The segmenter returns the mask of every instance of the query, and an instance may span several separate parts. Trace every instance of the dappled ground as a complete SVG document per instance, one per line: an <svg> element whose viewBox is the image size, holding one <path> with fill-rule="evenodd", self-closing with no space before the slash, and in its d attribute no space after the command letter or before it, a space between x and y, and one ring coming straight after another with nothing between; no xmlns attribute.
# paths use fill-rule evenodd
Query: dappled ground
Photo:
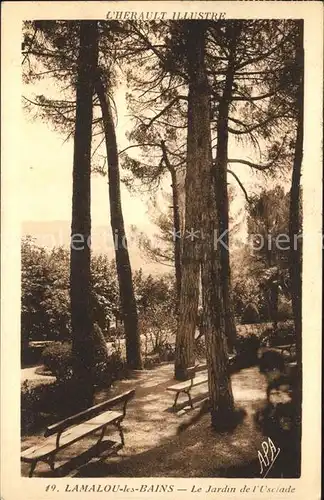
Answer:
<svg viewBox="0 0 324 500"><path fill-rule="evenodd" d="M167 362L149 371L137 372L133 378L116 382L112 388L97 394L97 403L134 387L137 395L129 404L126 417L123 424L125 432L125 447L119 450L116 444L112 446L111 439L119 443L118 434L111 430L107 430L107 441L102 445L100 457L91 456L93 449L88 449L97 439L93 436L78 442L58 454L57 466L61 466L66 460L85 451L84 457L72 465L72 471L65 467L59 469L59 473L83 477L164 477L259 477L259 468L257 453L264 436L255 427L254 418L255 412L265 403L266 389L266 380L256 367L245 369L231 376L235 401L237 406L246 409L246 417L233 433L216 434L211 428L209 414L204 414L197 423L190 426L181 434L177 435L178 426L198 413L202 401L207 395L207 385L197 387L192 391L194 404L193 410L180 400L177 412L172 412L173 395L165 390L173 381L173 364ZM41 435L24 437L22 444L23 449L41 442ZM40 461L36 468L34 476L51 476L48 466ZM28 475L29 464L22 464L22 475Z"/></svg>

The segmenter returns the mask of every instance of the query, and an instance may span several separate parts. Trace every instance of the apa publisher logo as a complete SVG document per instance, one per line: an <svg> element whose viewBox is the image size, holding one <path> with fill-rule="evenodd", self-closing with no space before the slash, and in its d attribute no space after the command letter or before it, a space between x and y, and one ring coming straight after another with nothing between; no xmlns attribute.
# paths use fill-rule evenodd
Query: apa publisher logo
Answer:
<svg viewBox="0 0 324 500"><path fill-rule="evenodd" d="M266 477L274 464L280 452L280 448L276 446L273 442L269 436L266 441L265 439L261 444L262 451L258 450L258 456L260 467L260 475L264 478Z"/></svg>

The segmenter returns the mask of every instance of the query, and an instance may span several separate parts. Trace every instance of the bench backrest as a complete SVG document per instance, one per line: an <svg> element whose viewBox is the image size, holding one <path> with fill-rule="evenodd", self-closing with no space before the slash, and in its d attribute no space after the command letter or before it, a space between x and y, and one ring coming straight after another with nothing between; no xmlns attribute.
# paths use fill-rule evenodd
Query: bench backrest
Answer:
<svg viewBox="0 0 324 500"><path fill-rule="evenodd" d="M45 432L45 438L56 433L61 432L65 429L71 426L82 422L90 419L99 414L103 412L119 405L123 404L123 412L125 417L127 402L135 396L135 390L130 390L115 397L105 401L87 409L69 417L55 424L48 426Z"/></svg>
<svg viewBox="0 0 324 500"><path fill-rule="evenodd" d="M198 372L207 370L207 363L200 363L196 365L195 366L195 370L196 374Z"/></svg>
<svg viewBox="0 0 324 500"><path fill-rule="evenodd" d="M187 368L187 380L194 379L197 372L203 371L207 369L207 365L206 363L204 364L198 364Z"/></svg>

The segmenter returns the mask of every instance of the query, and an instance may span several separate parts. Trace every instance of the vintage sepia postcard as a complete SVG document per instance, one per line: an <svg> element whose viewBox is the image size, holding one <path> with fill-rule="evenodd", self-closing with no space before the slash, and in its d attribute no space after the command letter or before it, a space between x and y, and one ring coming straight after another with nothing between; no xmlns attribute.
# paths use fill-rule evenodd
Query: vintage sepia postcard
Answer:
<svg viewBox="0 0 324 500"><path fill-rule="evenodd" d="M72 498L167 499L317 499L321 498L321 381L323 58L323 7L320 2L248 1L87 2L2 2L1 278L1 496L3 500Z"/></svg>

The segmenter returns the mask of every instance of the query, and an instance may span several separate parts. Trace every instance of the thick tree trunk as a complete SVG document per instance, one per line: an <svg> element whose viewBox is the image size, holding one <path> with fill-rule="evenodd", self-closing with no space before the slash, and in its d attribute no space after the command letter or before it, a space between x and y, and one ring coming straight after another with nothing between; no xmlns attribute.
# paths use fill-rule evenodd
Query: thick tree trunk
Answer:
<svg viewBox="0 0 324 500"><path fill-rule="evenodd" d="M173 215L174 237L174 253L175 271L176 285L177 301L175 309L176 313L180 312L179 311L180 298L181 286L181 236L180 238L181 231L181 227L179 205L179 198L177 178L176 171L170 162L167 153L164 141L161 141L161 146L163 154L163 158L167 168L170 173L172 182Z"/></svg>
<svg viewBox="0 0 324 500"><path fill-rule="evenodd" d="M130 369L142 369L141 353L137 309L132 278L132 273L123 218L120 189L120 182L118 152L115 130L110 103L106 95L106 90L99 74L96 83L96 91L99 99L103 120L107 154L108 170L110 213L110 218L115 250L115 255L122 311L125 330L127 363Z"/></svg>
<svg viewBox="0 0 324 500"><path fill-rule="evenodd" d="M232 352L236 342L236 329L231 297L231 277L229 247L229 206L227 182L228 142L228 120L235 70L235 53L237 40L240 30L240 22L236 22L235 25L229 28L232 32L232 38L223 94L219 103L217 127L217 144L216 149L215 172L216 195L219 230L219 236L220 240L218 244L220 248L222 293L223 297L225 320L225 327L228 351Z"/></svg>
<svg viewBox="0 0 324 500"><path fill-rule="evenodd" d="M297 41L298 44L296 56L298 68L299 89L297 95L297 126L295 152L294 158L290 196L290 216L289 225L290 247L290 272L292 301L292 305L294 317L296 341L297 373L297 388L295 398L300 424L299 444L296 443L296 453L300 463L301 418L302 396L302 248L300 238L296 239L301 229L300 212L300 185L303 151L304 92L304 58L303 35L303 21L299 21L299 33ZM298 244L294 244L298 241Z"/></svg>
<svg viewBox="0 0 324 500"><path fill-rule="evenodd" d="M185 232L182 247L182 270L178 328L176 342L175 377L179 380L187 379L187 368L194 364L194 340L197 323L198 313L200 267L201 257L200 227L201 199L201 171L203 148L201 141L201 123L205 118L204 114L205 110L202 104L205 98L201 91L197 70L198 66L196 41L195 37L197 22L191 22L187 42L187 49L189 68L188 116L187 135L187 162L185 184Z"/></svg>
<svg viewBox="0 0 324 500"><path fill-rule="evenodd" d="M91 230L90 197L91 151L93 106L92 101L94 89L94 76L96 72L98 55L97 28L97 23L93 21L81 21L80 26L80 47L78 65L76 99L76 116L74 140L72 216L71 235L71 258L70 281L72 337L74 361L74 376L78 386L83 389L78 394L83 401L80 401L80 406L86 406L92 403L93 395L93 357L94 353L91 336L93 325L90 304L90 236Z"/></svg>
<svg viewBox="0 0 324 500"><path fill-rule="evenodd" d="M206 164L210 167L203 176L205 180L205 185L202 189L206 205L203 209L203 217L202 221L203 235L202 268L202 292L203 314L203 330L205 335L208 372L210 406L212 426L216 428L224 426L231 421L234 413L234 403L228 366L227 344L225 331L225 314L223 296L220 249L214 245L214 235L219 235L218 219L213 216L216 210L214 185L212 181L212 157L210 161L206 160Z"/></svg>
<svg viewBox="0 0 324 500"><path fill-rule="evenodd" d="M206 345L206 352L208 371L209 393L212 426L217 427L226 423L234 410L234 404L230 378L228 371L228 363L224 325L224 312L221 279L221 255L219 246L214 244L214 237L219 234L219 230L217 218L215 218L216 208L215 183L213 181L213 165L211 151L210 109L210 92L205 69L205 30L204 23L199 23L195 31L194 39L196 45L195 49L196 63L193 74L195 83L195 89L199 89L199 104L196 108L199 112L199 127L196 131L195 139L199 153L197 160L197 166L199 170L198 174L201 180L201 191L202 195L201 204L202 251L201 255L202 259L202 289L203 317Z"/></svg>

